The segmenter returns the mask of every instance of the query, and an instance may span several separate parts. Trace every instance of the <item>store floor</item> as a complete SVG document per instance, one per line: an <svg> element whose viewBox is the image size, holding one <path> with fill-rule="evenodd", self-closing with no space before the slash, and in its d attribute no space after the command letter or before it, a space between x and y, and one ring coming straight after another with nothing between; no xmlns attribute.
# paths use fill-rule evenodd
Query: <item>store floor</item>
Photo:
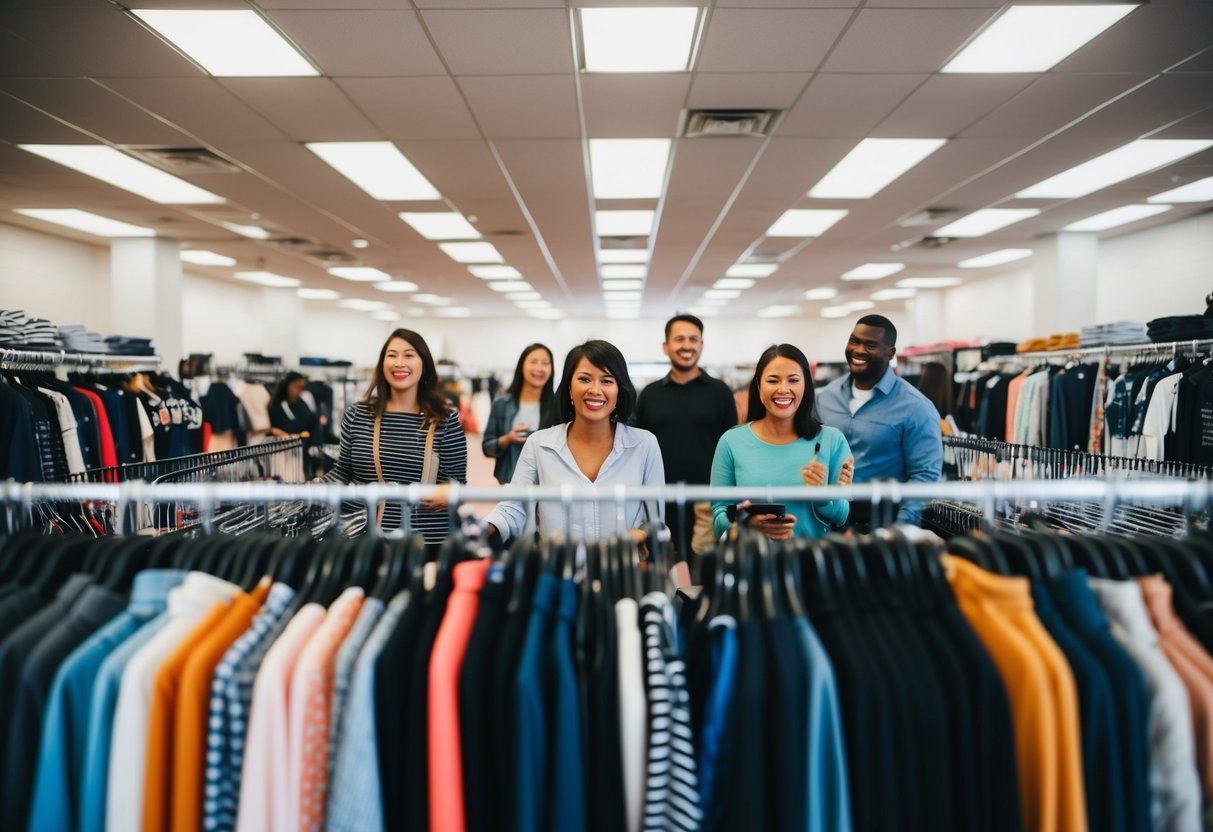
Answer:
<svg viewBox="0 0 1213 832"><path fill-rule="evenodd" d="M493 476L494 460L486 457L482 450L482 434L471 434L467 436L468 445L467 464L468 486L479 487L496 486L497 482ZM496 504L492 502L474 502L470 504L475 508L477 517L484 517Z"/></svg>

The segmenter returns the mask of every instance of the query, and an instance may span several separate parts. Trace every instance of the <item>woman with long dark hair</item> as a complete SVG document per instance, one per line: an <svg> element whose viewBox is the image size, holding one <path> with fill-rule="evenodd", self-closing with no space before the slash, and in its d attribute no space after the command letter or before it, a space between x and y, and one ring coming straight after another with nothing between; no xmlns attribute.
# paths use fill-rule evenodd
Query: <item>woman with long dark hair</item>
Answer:
<svg viewBox="0 0 1213 832"><path fill-rule="evenodd" d="M422 335L411 330L395 329L382 347L372 381L362 401L348 408L343 422L339 461L325 480L346 483L367 483L379 481L406 484L421 482L466 482L467 444L457 410L453 410L440 387L435 361ZM439 545L450 531L444 492L410 511L409 528L422 533L427 544ZM386 530L402 526L402 506L389 501L376 521Z"/></svg>
<svg viewBox="0 0 1213 832"><path fill-rule="evenodd" d="M538 342L526 347L520 355L508 391L493 401L488 421L483 434L482 448L485 455L495 459L494 476L500 484L508 483L512 477L526 439L532 432L554 425L554 360L549 348Z"/></svg>
<svg viewBox="0 0 1213 832"><path fill-rule="evenodd" d="M747 422L726 432L719 441L713 461L711 486L783 486L848 484L852 481L854 461L845 437L839 430L822 425L815 413L814 389L808 360L800 349L788 343L770 346L759 359L749 389ZM784 515L764 514L747 515L746 524L773 539L786 539L796 536L820 537L846 522L850 508L847 500L786 502ZM730 527L727 502L713 501L713 529L719 537ZM751 501L744 501L737 509L746 509Z"/></svg>

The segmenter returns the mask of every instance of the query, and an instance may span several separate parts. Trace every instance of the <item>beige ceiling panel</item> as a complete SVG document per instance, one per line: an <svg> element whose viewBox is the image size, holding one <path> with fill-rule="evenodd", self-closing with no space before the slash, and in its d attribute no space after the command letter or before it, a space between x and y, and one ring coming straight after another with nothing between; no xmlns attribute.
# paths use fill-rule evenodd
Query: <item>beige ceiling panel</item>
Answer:
<svg viewBox="0 0 1213 832"><path fill-rule="evenodd" d="M859 6L862 0L717 0L715 5L720 8L745 8L749 9L792 8L796 9L813 8L853 8Z"/></svg>
<svg viewBox="0 0 1213 832"><path fill-rule="evenodd" d="M282 132L215 80L199 78L115 78L100 80L103 85L207 143L218 144L233 141L280 141L287 137Z"/></svg>
<svg viewBox="0 0 1213 832"><path fill-rule="evenodd" d="M687 106L694 108L746 109L757 108L786 109L792 106L812 76L807 73L710 73L698 72L695 76Z"/></svg>
<svg viewBox="0 0 1213 832"><path fill-rule="evenodd" d="M696 69L705 72L808 72L816 70L846 24L852 12L842 9L717 9L712 15Z"/></svg>
<svg viewBox="0 0 1213 832"><path fill-rule="evenodd" d="M456 75L563 74L574 70L568 14L561 10L534 9L505 11L463 10L432 10L423 12L422 16L451 72Z"/></svg>
<svg viewBox="0 0 1213 832"><path fill-rule="evenodd" d="M1173 71L1178 72L1194 72L1213 73L1213 45L1178 65Z"/></svg>
<svg viewBox="0 0 1213 832"><path fill-rule="evenodd" d="M818 74L796 104L786 115L778 130L779 137L865 137L917 87L928 78L924 75L868 75Z"/></svg>
<svg viewBox="0 0 1213 832"><path fill-rule="evenodd" d="M514 9L565 8L566 4L565 0L414 0L414 5L420 9Z"/></svg>
<svg viewBox="0 0 1213 832"><path fill-rule="evenodd" d="M191 138L97 84L86 79L0 79L0 88L23 101L96 136L116 144L189 146L194 142ZM91 140L85 136L77 136L76 140L86 144Z"/></svg>
<svg viewBox="0 0 1213 832"><path fill-rule="evenodd" d="M529 234L529 229L505 178L487 143L482 141L400 142L401 149L427 176L434 185L459 210L466 215L479 217L478 227L485 235L501 231L522 231Z"/></svg>
<svg viewBox="0 0 1213 832"><path fill-rule="evenodd" d="M6 94L0 94L0 140L13 143L87 143L89 140L87 136L67 125Z"/></svg>
<svg viewBox="0 0 1213 832"><path fill-rule="evenodd" d="M460 92L451 78L445 76L417 78L342 78L336 82L367 116L390 138L404 140L459 139L480 138L480 133Z"/></svg>
<svg viewBox="0 0 1213 832"><path fill-rule="evenodd" d="M581 136L572 74L560 76L516 76L460 77L457 82L466 96L474 115L488 138L573 138Z"/></svg>
<svg viewBox="0 0 1213 832"><path fill-rule="evenodd" d="M1213 3L1198 0L1191 2L1184 2L1140 4L1138 8L1092 42L1058 65L1056 72L1159 72L1185 60L1213 44Z"/></svg>
<svg viewBox="0 0 1213 832"><path fill-rule="evenodd" d="M890 8L905 9L943 9L966 8L996 8L1005 4L1007 0L869 0L863 6L868 9Z"/></svg>
<svg viewBox="0 0 1213 832"><path fill-rule="evenodd" d="M1088 113L1146 80L1148 76L1128 74L1051 74L1040 77L1025 90L963 132L964 136L1004 136L1043 137Z"/></svg>
<svg viewBox="0 0 1213 832"><path fill-rule="evenodd" d="M0 29L0 77L27 77L31 76L56 77L70 74L62 65L53 51L36 45L4 29Z"/></svg>
<svg viewBox="0 0 1213 832"><path fill-rule="evenodd" d="M1151 135L1151 138L1180 139L1207 139L1213 136L1213 105L1206 109L1185 119L1180 122L1157 133ZM1206 76L1208 84L1213 84L1213 76Z"/></svg>
<svg viewBox="0 0 1213 832"><path fill-rule="evenodd" d="M234 78L221 80L222 84L290 137L298 141L371 141L385 138L381 131L358 110L332 80L321 78Z"/></svg>
<svg viewBox="0 0 1213 832"><path fill-rule="evenodd" d="M107 10L74 10L69 17L51 10L6 12L3 19L4 28L53 54L59 68L54 75L66 75L151 78L156 77L201 77L204 73L131 17L116 7Z"/></svg>
<svg viewBox="0 0 1213 832"><path fill-rule="evenodd" d="M402 6L400 0L258 0L258 5L267 10L337 10L348 11L398 9Z"/></svg>
<svg viewBox="0 0 1213 832"><path fill-rule="evenodd" d="M828 72L935 72L992 16L989 9L866 9L859 14L822 68Z"/></svg>
<svg viewBox="0 0 1213 832"><path fill-rule="evenodd" d="M672 74L583 74L580 79L588 136L596 138L628 138L673 136L692 78L686 73Z"/></svg>
<svg viewBox="0 0 1213 832"><path fill-rule="evenodd" d="M1036 76L1021 74L1005 75L934 75L916 90L873 131L873 136L893 138L948 138L958 134L1031 84Z"/></svg>
<svg viewBox="0 0 1213 832"><path fill-rule="evenodd" d="M354 14L344 11L284 11L274 12L271 17L315 59L324 74L331 76L377 77L445 74L445 69L431 45L416 13L402 10L364 10Z"/></svg>
<svg viewBox="0 0 1213 832"><path fill-rule="evenodd" d="M1112 136L1133 139L1183 119L1213 104L1213 75L1178 74L1159 77L1132 93L1117 100L1068 130L1066 136Z"/></svg>

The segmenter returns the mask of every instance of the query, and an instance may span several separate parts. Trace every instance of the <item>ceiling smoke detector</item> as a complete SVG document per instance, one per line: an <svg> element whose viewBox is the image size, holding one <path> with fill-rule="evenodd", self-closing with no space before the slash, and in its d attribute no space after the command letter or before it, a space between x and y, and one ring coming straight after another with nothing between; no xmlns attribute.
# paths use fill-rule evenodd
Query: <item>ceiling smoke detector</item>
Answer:
<svg viewBox="0 0 1213 832"><path fill-rule="evenodd" d="M125 147L126 152L165 171L179 175L210 173L239 173L241 168L205 148L137 148Z"/></svg>
<svg viewBox="0 0 1213 832"><path fill-rule="evenodd" d="M722 109L718 110L684 110L682 128L679 135L687 138L708 137L765 137L770 135L777 125L784 111L778 110L761 110Z"/></svg>

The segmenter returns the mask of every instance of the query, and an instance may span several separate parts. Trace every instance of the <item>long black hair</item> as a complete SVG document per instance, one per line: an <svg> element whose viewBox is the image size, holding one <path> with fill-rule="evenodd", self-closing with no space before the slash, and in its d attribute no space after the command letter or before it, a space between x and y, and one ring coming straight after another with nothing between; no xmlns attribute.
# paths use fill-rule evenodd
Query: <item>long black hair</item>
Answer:
<svg viewBox="0 0 1213 832"><path fill-rule="evenodd" d="M631 415L637 399L637 393L628 373L626 361L620 351L612 344L603 340L590 340L571 349L565 360L561 381L556 393L556 419L558 423L570 423L574 421L575 411L571 398L572 377L582 357L600 370L611 375L615 379L618 390L616 405L610 416L613 422L627 422Z"/></svg>
<svg viewBox="0 0 1213 832"><path fill-rule="evenodd" d="M524 371L524 365L530 354L540 349L548 355L551 372L548 379L542 389L540 397L540 420L539 429L550 427L556 423L555 406L554 378L555 364L552 352L546 345L539 343L533 343L524 348L518 360L511 383L506 393L516 402L520 402L521 393L525 384Z"/></svg>
<svg viewBox="0 0 1213 832"><path fill-rule="evenodd" d="M290 385L299 380L306 380L307 377L300 373L295 371L290 371L278 381L271 399L270 408L271 410L283 402L287 400Z"/></svg>
<svg viewBox="0 0 1213 832"><path fill-rule="evenodd" d="M385 341L381 349L372 380L364 396L364 401L370 404L375 417L381 417L385 411L392 392L383 369L386 353L392 340L401 339L407 342L418 354L422 361L422 376L418 384L418 402L426 423L444 421L451 412L449 401L439 386L436 365L427 343L418 332L401 328L393 331Z"/></svg>
<svg viewBox="0 0 1213 832"><path fill-rule="evenodd" d="M821 429L822 425L815 412L815 395L810 366L807 358L799 348L791 344L784 343L770 346L762 353L749 386L749 392L747 421L756 421L767 415L767 411L761 400L759 390L761 377L767 365L776 358L786 358L794 361L800 366L803 376L805 392L794 416L794 429L798 436L807 439L811 439L817 436Z"/></svg>

